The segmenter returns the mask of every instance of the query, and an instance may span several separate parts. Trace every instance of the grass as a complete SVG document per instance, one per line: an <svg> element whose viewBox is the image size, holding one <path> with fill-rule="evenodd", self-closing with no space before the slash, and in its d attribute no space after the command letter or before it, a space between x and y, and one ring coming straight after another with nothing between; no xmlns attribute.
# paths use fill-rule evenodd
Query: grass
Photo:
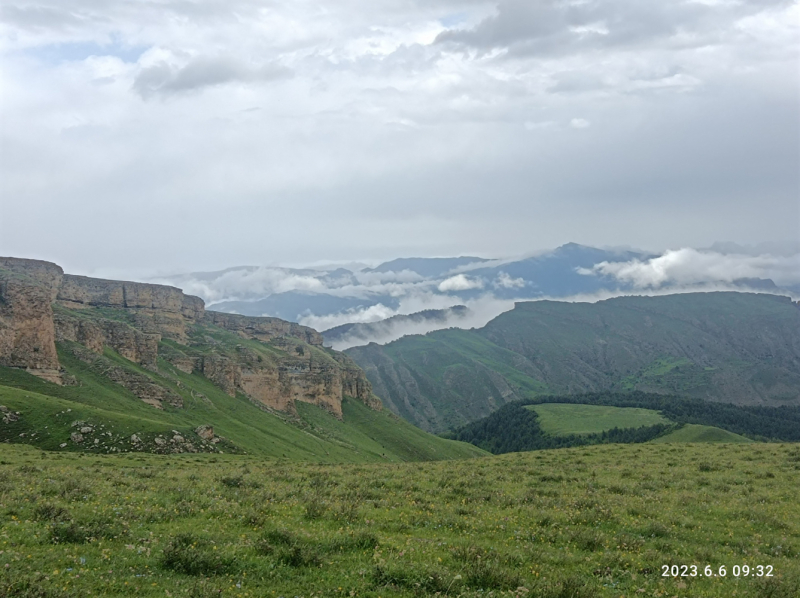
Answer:
<svg viewBox="0 0 800 598"><path fill-rule="evenodd" d="M800 506L795 497L800 478L800 448L796 444L682 444L606 445L446 462L323 465L242 455L94 455L46 452L22 445L0 445L0 595L14 597L142 596L339 597L488 596L610 598L641 596L788 598L800 593ZM662 565L726 566L727 577L661 577ZM773 566L774 578L733 577L733 565Z"/></svg>
<svg viewBox="0 0 800 598"><path fill-rule="evenodd" d="M0 425L0 441L29 443L43 449L103 453L134 450L130 440L133 434L150 441L159 434L171 439L175 429L186 438L195 438L194 429L203 424L213 425L216 434L231 441L219 445L219 450L248 453L268 457L333 463L464 458L486 454L474 446L442 439L425 433L386 411L374 411L352 398L343 401L344 420L339 420L314 405L299 403L297 416L264 410L243 395L229 396L201 375L184 373L163 360L159 362L160 373L148 372L107 349L105 358L118 366L148 377L182 398L184 407L155 409L63 349L60 353L61 362L80 382L80 386L58 386L16 369L0 367L0 404L23 414L17 422ZM89 423L96 432L79 446L69 441L76 421Z"/></svg>
<svg viewBox="0 0 800 598"><path fill-rule="evenodd" d="M598 433L615 428L634 428L659 424L670 424L669 420L652 410L636 408L624 408L590 405L549 403L525 406L537 413L539 417L539 423L543 431L551 435L584 434Z"/></svg>
<svg viewBox="0 0 800 598"><path fill-rule="evenodd" d="M691 443L695 442L714 443L747 443L752 442L750 439L716 427L693 424L687 424L677 430L652 441L658 443Z"/></svg>

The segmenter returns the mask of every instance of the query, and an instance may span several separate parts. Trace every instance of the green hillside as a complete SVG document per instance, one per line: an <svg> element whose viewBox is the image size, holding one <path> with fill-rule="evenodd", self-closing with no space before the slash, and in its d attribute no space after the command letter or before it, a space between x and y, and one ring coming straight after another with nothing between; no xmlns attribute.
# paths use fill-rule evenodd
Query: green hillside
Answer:
<svg viewBox="0 0 800 598"><path fill-rule="evenodd" d="M745 443L752 442L752 440L716 427L693 424L686 424L686 425L668 434L655 439L651 442L660 443L693 443L697 442L706 443Z"/></svg>
<svg viewBox="0 0 800 598"><path fill-rule="evenodd" d="M621 429L672 423L657 412L652 410L636 408L624 408L594 405L549 403L525 406L537 413L539 424L543 432L553 435L566 434L592 434L616 428Z"/></svg>
<svg viewBox="0 0 800 598"><path fill-rule="evenodd" d="M0 441L23 442L48 450L76 450L100 453L153 449L157 436L169 440L176 434L188 439L198 439L194 431L198 426L211 425L221 441L214 446L195 444L197 449L323 462L356 462L443 459L479 456L483 452L470 445L444 440L423 432L385 410L375 411L354 399L344 399L342 421L317 406L299 403L296 416L265 409L241 394L231 397L201 375L184 373L165 361L160 360L158 373L146 371L106 348L104 356L119 367L147 376L151 381L181 397L184 406L155 409L73 356L65 345L60 345L59 358L66 371L78 381L73 386L58 386L17 369L0 367L0 405L21 414L18 420L0 424ZM93 429L79 446L70 441L70 434L82 427ZM138 444L130 440L134 434L141 440Z"/></svg>
<svg viewBox="0 0 800 598"><path fill-rule="evenodd" d="M376 393L388 408L426 430L441 432L482 418L508 402L545 395L562 395L604 391L639 391L678 395L748 405L800 405L800 308L787 297L747 293L724 292L679 294L659 297L621 297L591 304L544 301L519 303L478 330L439 330L423 336L408 336L383 346L374 344L345 351L364 369Z"/></svg>

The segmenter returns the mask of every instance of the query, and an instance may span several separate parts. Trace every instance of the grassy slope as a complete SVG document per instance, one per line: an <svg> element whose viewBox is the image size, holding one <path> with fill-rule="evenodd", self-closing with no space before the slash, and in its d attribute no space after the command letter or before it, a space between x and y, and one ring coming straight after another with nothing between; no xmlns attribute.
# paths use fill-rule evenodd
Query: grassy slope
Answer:
<svg viewBox="0 0 800 598"><path fill-rule="evenodd" d="M322 410L312 405L298 404L298 410L313 432L333 442L337 442L351 448L359 454L370 455L370 460L379 459L390 461L411 461L443 459L453 459L482 456L487 453L468 443L447 441L427 433L385 410L379 412L373 411L357 400L347 398L343 403L343 421L338 420Z"/></svg>
<svg viewBox="0 0 800 598"><path fill-rule="evenodd" d="M80 386L57 386L19 370L0 367L0 403L23 414L20 421L0 426L0 437L15 442L28 442L47 449L55 449L66 441L68 451L78 448L68 441L72 422L82 420L113 434L114 441L104 439L96 449L87 441L88 450L106 451L109 447L128 448L131 434L147 437L161 434L172 436L172 429L189 436L198 425L212 424L217 434L233 442L240 450L261 456L328 462L351 462L415 459L463 458L483 454L470 445L448 441L427 434L403 422L391 426L395 418L387 413L372 411L356 401L348 401L343 423L313 405L301 405L298 418L263 410L241 395L230 397L200 375L181 372L166 362L160 362L160 375L147 371L106 349L105 357L128 370L144 375L182 397L184 408L165 407L162 411L149 406L66 351L60 353L61 364L80 381ZM386 448L368 445L367 436L372 426L379 430Z"/></svg>
<svg viewBox="0 0 800 598"><path fill-rule="evenodd" d="M452 329L427 335L411 335L403 338L401 342L390 343L383 347L357 347L347 352L360 364L377 371L368 354L373 351L379 351L393 361L396 369L406 372L413 381L413 387L406 382L408 378L400 377L401 385L390 383L380 375L367 372L384 404L397 414L425 429L442 430L451 425L464 424L487 415L507 402L547 391L547 386L513 365L519 360L519 356L469 331ZM419 389L422 400L418 401L413 388ZM402 398L410 394L410 408ZM430 399L434 410L427 409L426 404ZM509 384L515 389L511 393ZM503 381L497 386L498 378Z"/></svg>
<svg viewBox="0 0 800 598"><path fill-rule="evenodd" d="M436 595L472 597L485 596L612 598L642 596L690 598L793 598L800 594L800 506L795 496L800 480L800 448L796 445L607 445L438 463L331 465L265 460L249 455L87 455L43 453L30 447L0 445L0 595L72 598L87 596L264 596L350 596L393 598ZM662 565L727 567L727 577L661 577ZM733 565L771 565L774 577L734 577ZM179 534L190 534L189 545L172 551L172 560L164 561L165 551ZM181 564L197 568L192 575L176 570Z"/></svg>
<svg viewBox="0 0 800 598"><path fill-rule="evenodd" d="M752 442L750 439L716 427L693 424L687 424L679 429L666 435L651 441L657 443L693 443L697 442L708 443L747 443Z"/></svg>
<svg viewBox="0 0 800 598"><path fill-rule="evenodd" d="M569 434L588 434L601 432L615 428L634 428L659 424L667 424L671 422L655 411L646 409L574 404L547 403L549 404L530 405L525 407L535 411L539 416L539 424L544 432L552 435Z"/></svg>

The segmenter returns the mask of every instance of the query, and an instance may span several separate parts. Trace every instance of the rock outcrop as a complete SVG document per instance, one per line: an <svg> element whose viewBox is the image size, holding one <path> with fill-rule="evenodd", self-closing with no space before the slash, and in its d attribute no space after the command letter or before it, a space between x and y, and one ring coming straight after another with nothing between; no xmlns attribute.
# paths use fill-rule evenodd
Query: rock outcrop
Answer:
<svg viewBox="0 0 800 598"><path fill-rule="evenodd" d="M250 338L267 342L288 338L300 339L311 345L321 346L323 342L322 335L314 329L294 323L271 317L255 317L209 311L205 313L204 321L237 333L244 338Z"/></svg>
<svg viewBox="0 0 800 598"><path fill-rule="evenodd" d="M203 301L197 297L184 295L180 289L163 285L96 279L82 276L64 275L56 297L59 304L70 309L82 309L88 307L107 307L128 310L137 327L143 331L153 334L157 333L180 342L186 342L186 324L202 319L205 310Z"/></svg>
<svg viewBox="0 0 800 598"><path fill-rule="evenodd" d="M274 318L261 318L206 311L202 299L186 295L178 288L162 285L106 280L64 274L60 267L47 262L0 257L0 365L23 368L54 383L74 383L74 378L61 372L55 342L65 343L70 352L103 376L124 387L145 402L158 408L183 406L183 398L148 375L121 366L102 356L107 346L121 356L157 374L160 356L185 373L200 373L230 396L240 393L269 408L292 412L296 401L316 404L341 418L343 396L355 397L375 409L381 408L364 374L349 357L322 347L323 337L311 328ZM226 330L241 339L241 344L232 344ZM175 343L161 343L164 338Z"/></svg>
<svg viewBox="0 0 800 598"><path fill-rule="evenodd" d="M343 396L347 395L356 398L375 409L380 409L380 402L373 395L371 385L364 374L350 358L341 354L317 353L310 350L301 354L296 352L275 362L261 359L259 354L240 346L234 355L230 356L213 353L202 356L194 362L203 375L229 395L234 396L238 392L267 407L282 411L293 411L293 405L297 401L315 404L327 410L338 417L342 416L341 403ZM170 357L168 361L185 366L192 362L188 357ZM292 349L296 348L298 338L294 340Z"/></svg>
<svg viewBox="0 0 800 598"><path fill-rule="evenodd" d="M180 395L168 388L157 383L146 375L126 369L99 355L80 346L75 346L72 350L73 355L91 367L93 371L111 380L129 391L135 396L144 402L159 409L163 408L165 404L178 408L183 407L183 400Z"/></svg>
<svg viewBox="0 0 800 598"><path fill-rule="evenodd" d="M63 270L54 264L41 261L1 257L0 262L0 365L25 369L38 376L55 383L61 384L60 367L56 350L52 303L63 276Z"/></svg>
<svg viewBox="0 0 800 598"><path fill-rule="evenodd" d="M157 333L146 333L122 322L105 319L89 319L73 317L64 311L54 313L56 341L70 341L79 343L98 354L102 354L104 346L108 346L124 357L152 371L157 371L158 345L161 339L161 335Z"/></svg>

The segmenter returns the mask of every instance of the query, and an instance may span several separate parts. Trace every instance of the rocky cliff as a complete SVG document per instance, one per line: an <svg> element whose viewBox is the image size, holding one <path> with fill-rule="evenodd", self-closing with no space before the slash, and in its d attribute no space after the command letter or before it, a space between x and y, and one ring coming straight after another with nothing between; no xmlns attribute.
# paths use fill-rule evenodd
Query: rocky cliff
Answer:
<svg viewBox="0 0 800 598"><path fill-rule="evenodd" d="M59 364L55 344L55 335L52 304L63 276L62 268L44 261L0 257L0 365L27 369L38 376L56 383L60 383Z"/></svg>
<svg viewBox="0 0 800 598"><path fill-rule="evenodd" d="M340 417L342 397L349 395L377 410L381 406L364 374L348 356L322 347L322 337L316 330L275 318L256 318L206 311L202 299L183 294L180 289L162 285L106 280L64 274L60 267L47 262L14 258L0 258L0 365L21 368L56 384L71 380L60 365L56 345L155 407L180 407L180 400L159 390L158 385L143 372L111 361L103 355L107 348L144 369L158 374L160 358L184 373L199 373L233 397L239 392L262 406L283 411L293 412L295 401L314 403Z"/></svg>
<svg viewBox="0 0 800 598"><path fill-rule="evenodd" d="M185 342L187 325L202 319L205 311L203 301L197 297L184 295L179 288L162 285L96 279L82 276L64 275L56 295L57 303L70 309L84 309L90 307L124 309L134 316L135 326L145 332L161 334L165 337Z"/></svg>

